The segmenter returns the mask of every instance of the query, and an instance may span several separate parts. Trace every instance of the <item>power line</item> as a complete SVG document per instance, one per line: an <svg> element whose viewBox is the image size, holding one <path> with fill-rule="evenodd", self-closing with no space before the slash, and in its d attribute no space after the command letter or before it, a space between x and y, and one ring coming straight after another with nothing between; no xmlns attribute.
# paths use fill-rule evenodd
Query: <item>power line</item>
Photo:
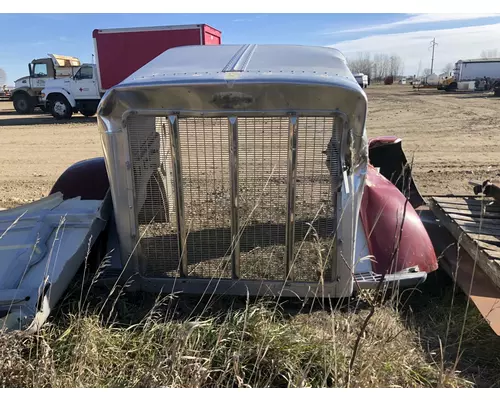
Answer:
<svg viewBox="0 0 500 400"><path fill-rule="evenodd" d="M431 46L428 48L432 47L432 51L431 66L431 75L433 72L434 56L435 50L435 46L439 44L437 43L436 42L434 37L433 40L429 43L431 43Z"/></svg>

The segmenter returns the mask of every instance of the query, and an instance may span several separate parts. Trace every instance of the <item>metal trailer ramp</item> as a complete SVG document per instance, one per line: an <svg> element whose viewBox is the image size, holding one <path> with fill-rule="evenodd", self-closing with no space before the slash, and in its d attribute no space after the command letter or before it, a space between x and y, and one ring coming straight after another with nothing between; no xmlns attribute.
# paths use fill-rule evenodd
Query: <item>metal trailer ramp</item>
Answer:
<svg viewBox="0 0 500 400"><path fill-rule="evenodd" d="M491 198L482 196L442 196L429 198L428 205L437 220L427 226L428 230L444 268L471 299L496 333L500 336L500 204ZM438 224L447 229L445 230L438 228Z"/></svg>
<svg viewBox="0 0 500 400"><path fill-rule="evenodd" d="M24 330L31 332L37 331L46 320L51 310L60 299L78 270L83 263L88 252L106 225L111 203L109 195L103 200L82 200L78 197L64 200L62 193L56 193L27 205L0 211L0 330Z"/></svg>

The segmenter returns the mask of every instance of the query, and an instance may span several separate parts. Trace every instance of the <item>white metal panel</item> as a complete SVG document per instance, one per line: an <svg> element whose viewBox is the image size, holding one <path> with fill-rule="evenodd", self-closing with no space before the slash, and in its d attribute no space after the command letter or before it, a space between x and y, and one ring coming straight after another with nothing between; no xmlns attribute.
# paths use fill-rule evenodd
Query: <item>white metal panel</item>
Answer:
<svg viewBox="0 0 500 400"><path fill-rule="evenodd" d="M37 329L47 318L50 310L57 302L82 264L89 249L105 226L107 218L109 198L102 200L81 200L77 198L64 201L61 193L57 193L28 205L0 212L0 329Z"/></svg>
<svg viewBox="0 0 500 400"><path fill-rule="evenodd" d="M460 76L458 81L465 81L474 80L480 78L487 77L493 79L500 79L500 61L496 62L488 62L480 63L482 62L465 63L467 62L462 63Z"/></svg>

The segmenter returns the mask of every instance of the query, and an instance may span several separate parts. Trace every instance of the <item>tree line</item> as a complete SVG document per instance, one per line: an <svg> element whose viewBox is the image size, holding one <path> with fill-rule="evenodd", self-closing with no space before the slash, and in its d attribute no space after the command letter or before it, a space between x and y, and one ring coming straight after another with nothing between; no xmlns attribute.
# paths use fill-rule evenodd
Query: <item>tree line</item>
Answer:
<svg viewBox="0 0 500 400"><path fill-rule="evenodd" d="M387 54L379 53L372 55L368 52L360 52L354 57L347 58L347 62L348 66L353 73L362 73L369 76L371 80L377 81L381 81L390 76L396 77L404 75L404 63L401 57L396 54ZM479 57L485 59L496 58L500 58L500 52L496 49L489 49L487 50L482 50ZM440 70L440 73L453 73L455 63L449 62ZM423 77L427 76L431 74L430 68L425 68L421 71L421 64L420 62L416 76L420 76L420 71ZM437 74L438 71L431 71Z"/></svg>
<svg viewBox="0 0 500 400"><path fill-rule="evenodd" d="M389 76L393 76L394 77L402 75L404 70L404 63L401 57L395 54L382 54L380 53L374 54L372 58L370 53L358 53L356 57L351 58L347 58L347 63L350 70L354 73L362 73L369 76L371 80L382 80Z"/></svg>

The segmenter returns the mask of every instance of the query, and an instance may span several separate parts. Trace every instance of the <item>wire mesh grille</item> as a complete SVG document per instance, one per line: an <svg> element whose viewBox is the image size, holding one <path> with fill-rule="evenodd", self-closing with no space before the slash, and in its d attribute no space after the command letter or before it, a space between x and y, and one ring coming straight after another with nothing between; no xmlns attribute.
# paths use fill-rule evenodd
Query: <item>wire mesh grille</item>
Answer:
<svg viewBox="0 0 500 400"><path fill-rule="evenodd" d="M285 226L287 218L287 163L288 141L288 118L242 118L238 118L239 154L239 206L240 228L242 232L240 242L240 267L242 277L248 279L269 279L276 280L285 278L284 260L285 252Z"/></svg>
<svg viewBox="0 0 500 400"><path fill-rule="evenodd" d="M241 279L285 279L285 229L287 218L287 176L289 119L285 117L238 117L238 209L240 233L240 263ZM188 272L189 277L230 278L231 213L228 118L179 118L179 138L182 167L181 183L184 189L184 203ZM179 259L174 198L170 136L168 121L165 117L132 116L128 124L139 227L141 259L147 275L162 276L178 276ZM318 281L318 271L327 267L328 251L333 256L332 239L335 229L335 207L332 198L332 187L339 170L337 156L327 158L327 150L337 146L339 133L334 117L300 117L298 127L295 238L294 279L300 281Z"/></svg>
<svg viewBox="0 0 500 400"><path fill-rule="evenodd" d="M295 228L295 237L296 245L293 266L294 280L300 280L316 281L320 275L331 276L335 252L334 241L336 215L335 204L332 191L336 186L340 169L339 164L338 150L340 141L339 121L331 117L304 117L299 120L298 133L297 176L295 210L296 223Z"/></svg>
<svg viewBox="0 0 500 400"><path fill-rule="evenodd" d="M230 256L231 232L230 207L228 122L226 118L180 118L179 123L179 133L183 167L182 178L184 189L188 268L189 275L199 277L231 277Z"/></svg>
<svg viewBox="0 0 500 400"><path fill-rule="evenodd" d="M167 119L163 117L133 115L128 119L128 127L129 143L131 151L131 161L134 181L135 199L135 205L139 227L140 251L141 264L147 265L146 274L152 275L161 274L176 276L179 264L179 255L177 241L177 226L175 208L174 186L172 172L172 165L170 131Z"/></svg>

